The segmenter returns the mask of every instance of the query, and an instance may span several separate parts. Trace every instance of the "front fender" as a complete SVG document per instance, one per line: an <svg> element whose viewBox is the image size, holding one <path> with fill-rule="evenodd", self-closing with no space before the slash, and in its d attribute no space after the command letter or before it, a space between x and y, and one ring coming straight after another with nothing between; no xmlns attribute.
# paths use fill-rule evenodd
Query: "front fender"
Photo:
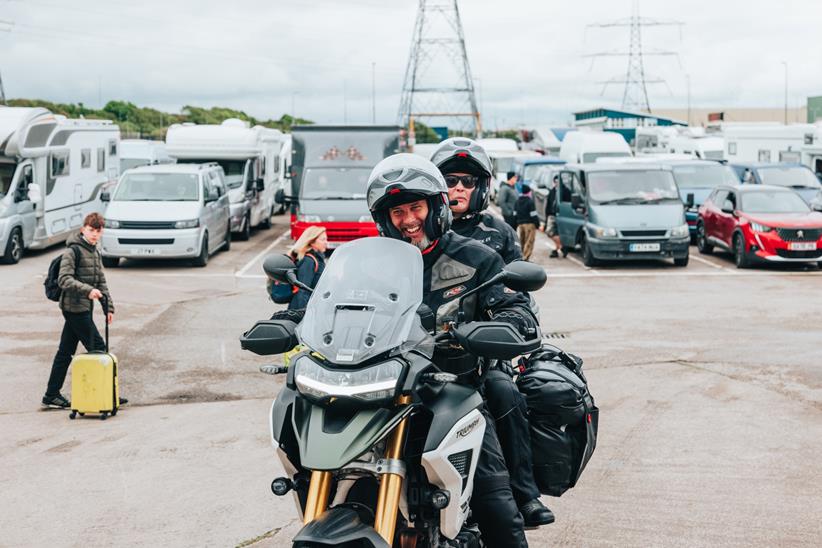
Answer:
<svg viewBox="0 0 822 548"><path fill-rule="evenodd" d="M321 546L329 546L352 545L375 548L390 548L385 540L371 527L364 524L355 510L343 507L335 507L323 513L320 517L304 526L293 539L294 545Z"/></svg>

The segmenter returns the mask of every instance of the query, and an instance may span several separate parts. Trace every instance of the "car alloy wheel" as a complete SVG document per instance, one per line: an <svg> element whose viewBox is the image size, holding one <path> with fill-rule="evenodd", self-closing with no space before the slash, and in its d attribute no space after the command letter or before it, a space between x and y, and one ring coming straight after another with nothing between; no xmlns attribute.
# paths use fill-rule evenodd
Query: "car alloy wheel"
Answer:
<svg viewBox="0 0 822 548"><path fill-rule="evenodd" d="M747 254L745 250L745 245L743 235L737 234L734 239L734 257L737 268L747 268L750 263Z"/></svg>
<svg viewBox="0 0 822 548"><path fill-rule="evenodd" d="M713 250L713 246L709 244L706 237L704 224L700 223L697 227L697 247L699 252L703 254L711 254Z"/></svg>

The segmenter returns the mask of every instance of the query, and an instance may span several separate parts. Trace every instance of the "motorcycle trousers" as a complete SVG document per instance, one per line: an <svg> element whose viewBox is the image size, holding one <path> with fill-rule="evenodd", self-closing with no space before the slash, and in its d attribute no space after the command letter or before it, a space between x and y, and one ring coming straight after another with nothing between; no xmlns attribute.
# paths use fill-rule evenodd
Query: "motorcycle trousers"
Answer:
<svg viewBox="0 0 822 548"><path fill-rule="evenodd" d="M487 408L493 417L499 441L510 476L511 489L518 507L541 496L534 477L530 434L527 413L527 403L508 373L498 369L491 369L485 374L483 390Z"/></svg>
<svg viewBox="0 0 822 548"><path fill-rule="evenodd" d="M497 436L493 418L487 410L483 408L483 413L486 420L486 428L475 474L473 495L470 503L473 515L478 525L484 541L490 548L519 548L528 546L524 531L524 522L511 491L509 475Z"/></svg>

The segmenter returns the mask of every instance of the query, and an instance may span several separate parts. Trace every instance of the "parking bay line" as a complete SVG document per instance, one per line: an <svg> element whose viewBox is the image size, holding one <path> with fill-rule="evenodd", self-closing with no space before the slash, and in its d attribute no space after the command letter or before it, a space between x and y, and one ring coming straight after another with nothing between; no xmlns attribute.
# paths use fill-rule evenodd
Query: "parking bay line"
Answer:
<svg viewBox="0 0 822 548"><path fill-rule="evenodd" d="M546 273L550 284L550 279L569 278L567 279L580 278L596 278L590 272L594 272L602 278L656 278L679 277L683 278L690 277L726 277L730 276L747 277L767 277L790 276L819 276L819 272L767 272L763 271L757 272L739 272L726 269L719 271L683 272L659 271L661 272L598 272L593 270L582 273L560 273L554 274L547 270Z"/></svg>
<svg viewBox="0 0 822 548"><path fill-rule="evenodd" d="M712 267L729 273L734 271L723 266L698 256L691 254L690 258L698 262L708 265Z"/></svg>
<svg viewBox="0 0 822 548"><path fill-rule="evenodd" d="M239 271L234 275L239 278L243 278L247 277L245 274L254 264L268 253L272 249L281 242L284 237L289 233L288 229L281 234L268 246L264 250L259 253L253 258ZM256 278L259 276L254 276L252 277Z"/></svg>

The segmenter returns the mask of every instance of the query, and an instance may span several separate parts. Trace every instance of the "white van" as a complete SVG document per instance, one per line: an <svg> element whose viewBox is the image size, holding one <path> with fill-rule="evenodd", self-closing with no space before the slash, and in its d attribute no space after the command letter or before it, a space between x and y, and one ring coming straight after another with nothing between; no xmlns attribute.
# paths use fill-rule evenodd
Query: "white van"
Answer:
<svg viewBox="0 0 822 548"><path fill-rule="evenodd" d="M217 125L174 124L168 130L166 138L168 153L180 163L216 162L224 169L231 205L231 219L232 229L240 239L248 239L252 227L270 228L275 206L274 195L283 184L282 161L283 148L289 139L280 131L259 126L249 127L248 123L238 119L228 119Z"/></svg>
<svg viewBox="0 0 822 548"><path fill-rule="evenodd" d="M800 163L801 159L802 149L809 141L813 142L813 137L816 127L812 124L795 124L785 125L773 123L726 123L721 126L726 145L725 158L732 163L775 163L779 162L790 163Z"/></svg>
<svg viewBox="0 0 822 548"><path fill-rule="evenodd" d="M65 240L71 232L81 227L84 218L87 214L104 210L99 195L105 184L113 184L119 173L119 127L108 121L67 119L42 108L0 107L0 255L0 261L13 264L19 261L25 249L41 249Z"/></svg>
<svg viewBox="0 0 822 548"><path fill-rule="evenodd" d="M144 166L128 170L121 178L112 194L105 193L103 197L109 204L106 214L101 253L105 267L117 267L121 258L157 259L190 258L196 266L205 266L210 255L220 249L229 250L231 241L229 218L229 200L222 169L217 163L189 164Z"/></svg>
<svg viewBox="0 0 822 548"><path fill-rule="evenodd" d="M559 157L568 163L583 164L596 162L598 158L609 157L625 157L632 156L631 148L622 136L618 133L606 131L573 131L566 134L561 145Z"/></svg>
<svg viewBox="0 0 822 548"><path fill-rule="evenodd" d="M128 169L145 165L151 165L173 163L175 160L168 155L164 141L156 141L140 139L123 139L120 143L120 173L124 172Z"/></svg>

